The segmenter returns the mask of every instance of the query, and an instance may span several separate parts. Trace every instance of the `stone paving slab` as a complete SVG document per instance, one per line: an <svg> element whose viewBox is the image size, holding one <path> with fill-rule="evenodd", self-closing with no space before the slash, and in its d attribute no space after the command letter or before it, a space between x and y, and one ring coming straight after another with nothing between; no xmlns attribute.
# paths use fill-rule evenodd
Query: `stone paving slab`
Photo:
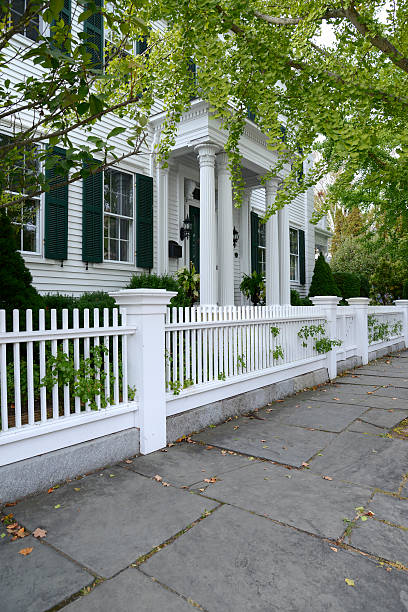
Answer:
<svg viewBox="0 0 408 612"><path fill-rule="evenodd" d="M396 387L381 387L375 391L375 395L378 396L391 397L395 397L406 402L408 399L408 389L399 387Z"/></svg>
<svg viewBox="0 0 408 612"><path fill-rule="evenodd" d="M224 506L190 530L171 545L160 551L141 566L143 570L200 604L209 612L328 612L354 612L358 610L407 612L408 592L407 573L396 570L388 572L370 559L359 554L339 549L336 553L329 548L332 544L235 508ZM346 585L345 578L354 580L355 587Z"/></svg>
<svg viewBox="0 0 408 612"><path fill-rule="evenodd" d="M194 440L252 456L263 458L294 466L299 466L310 458L317 452L326 447L333 439L335 434L316 430L312 431L298 427L288 426L270 421L266 420L234 420L223 424L213 429L209 429L193 436Z"/></svg>
<svg viewBox="0 0 408 612"><path fill-rule="evenodd" d="M386 386L390 385L395 387L408 388L408 378L406 377L397 378L378 375L373 376L369 375L359 374L358 376L342 377L337 380L338 384L362 385L366 386L367 385Z"/></svg>
<svg viewBox="0 0 408 612"><path fill-rule="evenodd" d="M382 368L364 368L363 372L365 376L386 376L390 378L406 378L408 374L408 367L403 368L399 368L389 365ZM357 369L353 374L360 375L360 373Z"/></svg>
<svg viewBox="0 0 408 612"><path fill-rule="evenodd" d="M160 451L143 456L135 458L131 464L123 464L129 469L141 474L152 477L158 474L167 482L179 486L190 486L202 480L207 476L215 476L248 465L248 457L227 454L222 456L220 449L208 449L198 444L183 443L167 449L167 453Z"/></svg>
<svg viewBox="0 0 408 612"><path fill-rule="evenodd" d="M358 484L372 487L376 487L389 492L396 492L401 484L404 474L407 470L408 445L405 440L392 439L343 431L337 438L326 450L322 451L322 455L314 458L310 465L312 471L327 475Z"/></svg>
<svg viewBox="0 0 408 612"><path fill-rule="evenodd" d="M355 515L355 507L366 506L371 494L370 488L353 485L337 480L329 481L307 470L290 470L286 468L262 462L244 469L223 475L216 483L207 485L202 482L201 487L206 487L205 495L296 527L302 530L322 536L337 539L342 535L345 529L344 518L352 519Z"/></svg>
<svg viewBox="0 0 408 612"><path fill-rule="evenodd" d="M356 420L348 426L347 431L351 431L357 433L376 435L386 434L388 431L388 429L378 427L369 423L365 422L361 420Z"/></svg>
<svg viewBox="0 0 408 612"><path fill-rule="evenodd" d="M360 395L342 393L338 393L335 395L329 394L325 394L325 401L330 402L343 403L351 405L358 405L383 409L397 409L395 408L403 409L408 406L407 402L394 396L390 397L386 397L372 394ZM321 401L321 395L310 398L310 401Z"/></svg>
<svg viewBox="0 0 408 612"><path fill-rule="evenodd" d="M390 429L397 425L398 423L408 417L408 410L398 410L388 409L388 410L372 408L370 409L361 416L361 419L375 425L388 429Z"/></svg>
<svg viewBox="0 0 408 612"><path fill-rule="evenodd" d="M357 405L348 405L339 403L319 402L303 402L292 408L291 413L285 412L281 418L281 422L290 425L296 425L302 427L309 427L334 432L339 432L345 429L348 425L362 414L365 408Z"/></svg>
<svg viewBox="0 0 408 612"><path fill-rule="evenodd" d="M216 504L185 491L163 486L159 483L118 466L59 488L51 494L43 494L21 501L14 509L15 519L31 531L39 526L47 530L47 541L101 576L110 577L199 518L204 511L212 509Z"/></svg>
<svg viewBox="0 0 408 612"><path fill-rule="evenodd" d="M129 568L114 578L103 583L86 596L81 597L63 609L69 612L160 612L193 612L195 608L178 595L165 588L158 583L135 568Z"/></svg>
<svg viewBox="0 0 408 612"><path fill-rule="evenodd" d="M354 383L342 382L343 378L336 378L336 382L329 387L329 392L332 388L336 392L344 391L347 393L351 393L360 395L364 395L369 392L373 392L380 386L375 384L358 384Z"/></svg>
<svg viewBox="0 0 408 612"><path fill-rule="evenodd" d="M402 526L408 529L408 499L399 499L392 496L376 493L372 501L370 501L368 508L375 513L375 519L384 520L398 526Z"/></svg>
<svg viewBox="0 0 408 612"><path fill-rule="evenodd" d="M94 577L76 564L54 550L46 544L38 541L31 535L13 542L9 540L0 547L0 608L1 612L43 612L50 609L79 591L84 587L92 584ZM33 548L32 552L24 557L18 552L25 548Z"/></svg>
<svg viewBox="0 0 408 612"><path fill-rule="evenodd" d="M402 529L388 525L380 521L374 519L370 519L365 522L358 521L358 526L353 528L351 536L345 540L353 546L365 552L373 554L389 561L401 563L408 568L408 530Z"/></svg>

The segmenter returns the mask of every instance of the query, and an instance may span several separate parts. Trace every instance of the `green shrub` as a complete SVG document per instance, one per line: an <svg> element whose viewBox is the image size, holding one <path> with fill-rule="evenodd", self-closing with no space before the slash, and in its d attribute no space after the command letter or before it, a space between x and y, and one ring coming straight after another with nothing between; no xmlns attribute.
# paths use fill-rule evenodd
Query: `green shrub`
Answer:
<svg viewBox="0 0 408 612"><path fill-rule="evenodd" d="M404 283L403 288L402 295L402 299L408 299L408 281Z"/></svg>
<svg viewBox="0 0 408 612"><path fill-rule="evenodd" d="M338 288L340 293L338 295L345 299L356 297L360 297L360 287L361 283L360 278L358 275L345 272L338 272L333 274L334 280Z"/></svg>
<svg viewBox="0 0 408 612"><path fill-rule="evenodd" d="M335 296L339 295L339 290L335 282L330 266L325 260L324 256L321 252L318 258L317 258L309 291L309 296Z"/></svg>
<svg viewBox="0 0 408 612"><path fill-rule="evenodd" d="M370 282L367 277L363 276L360 276L360 297L370 297L371 286Z"/></svg>
<svg viewBox="0 0 408 612"><path fill-rule="evenodd" d="M291 289L291 305L294 306L312 306L313 304L311 300L307 297L302 298L299 293L299 292L293 289Z"/></svg>
<svg viewBox="0 0 408 612"><path fill-rule="evenodd" d="M192 305L191 300L185 293L177 279L169 275L145 274L133 275L127 288L132 289L144 288L159 289L163 289L169 291L176 291L178 295L171 299L170 304L171 307L188 307Z"/></svg>

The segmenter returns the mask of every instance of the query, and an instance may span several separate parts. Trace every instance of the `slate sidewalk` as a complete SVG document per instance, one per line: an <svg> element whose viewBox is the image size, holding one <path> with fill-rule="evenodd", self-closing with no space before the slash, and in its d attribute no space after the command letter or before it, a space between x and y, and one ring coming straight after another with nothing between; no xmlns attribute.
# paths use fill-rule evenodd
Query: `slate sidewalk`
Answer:
<svg viewBox="0 0 408 612"><path fill-rule="evenodd" d="M3 508L0 530L0 610L4 612L38 612L61 609L71 612L186 612L196 610L211 612L267 612L408 611L408 441L392 430L408 416L408 351L390 358L379 360L316 390L306 391L244 417L235 418L152 455L136 458ZM13 540L8 532L23 528L26 537ZM37 540L31 533L38 528L46 530L46 536Z"/></svg>

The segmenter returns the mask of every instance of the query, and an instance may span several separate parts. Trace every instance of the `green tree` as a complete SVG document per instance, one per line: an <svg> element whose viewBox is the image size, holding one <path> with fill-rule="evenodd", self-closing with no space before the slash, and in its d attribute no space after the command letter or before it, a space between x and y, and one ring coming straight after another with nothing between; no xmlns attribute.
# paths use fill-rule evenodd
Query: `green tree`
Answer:
<svg viewBox="0 0 408 612"><path fill-rule="evenodd" d="M316 261L308 296L335 296L340 295L331 270L330 266L326 261L323 254L321 252Z"/></svg>
<svg viewBox="0 0 408 612"><path fill-rule="evenodd" d="M24 260L17 249L16 233L7 215L0 211L0 309L4 309L9 312L14 308L27 309L38 309L42 304L42 300L40 296L32 285L32 277L30 272L25 265Z"/></svg>

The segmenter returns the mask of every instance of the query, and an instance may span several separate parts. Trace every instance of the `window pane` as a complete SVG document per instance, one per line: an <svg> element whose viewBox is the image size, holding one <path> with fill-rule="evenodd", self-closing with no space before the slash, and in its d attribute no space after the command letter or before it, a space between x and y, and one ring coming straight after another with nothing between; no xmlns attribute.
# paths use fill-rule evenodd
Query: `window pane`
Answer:
<svg viewBox="0 0 408 612"><path fill-rule="evenodd" d="M129 243L126 241L120 241L120 257L121 261L128 261L129 259Z"/></svg>
<svg viewBox="0 0 408 612"><path fill-rule="evenodd" d="M290 280L295 281L297 280L297 267L298 257L294 255L290 254Z"/></svg>
<svg viewBox="0 0 408 612"><path fill-rule="evenodd" d="M119 241L117 240L112 240L111 238L110 243L110 252L109 259L117 261L119 258Z"/></svg>
<svg viewBox="0 0 408 612"><path fill-rule="evenodd" d="M294 254L298 254L298 231L293 229L290 229L290 252Z"/></svg>
<svg viewBox="0 0 408 612"><path fill-rule="evenodd" d="M111 216L110 221L110 237L113 238L119 238L119 219Z"/></svg>

